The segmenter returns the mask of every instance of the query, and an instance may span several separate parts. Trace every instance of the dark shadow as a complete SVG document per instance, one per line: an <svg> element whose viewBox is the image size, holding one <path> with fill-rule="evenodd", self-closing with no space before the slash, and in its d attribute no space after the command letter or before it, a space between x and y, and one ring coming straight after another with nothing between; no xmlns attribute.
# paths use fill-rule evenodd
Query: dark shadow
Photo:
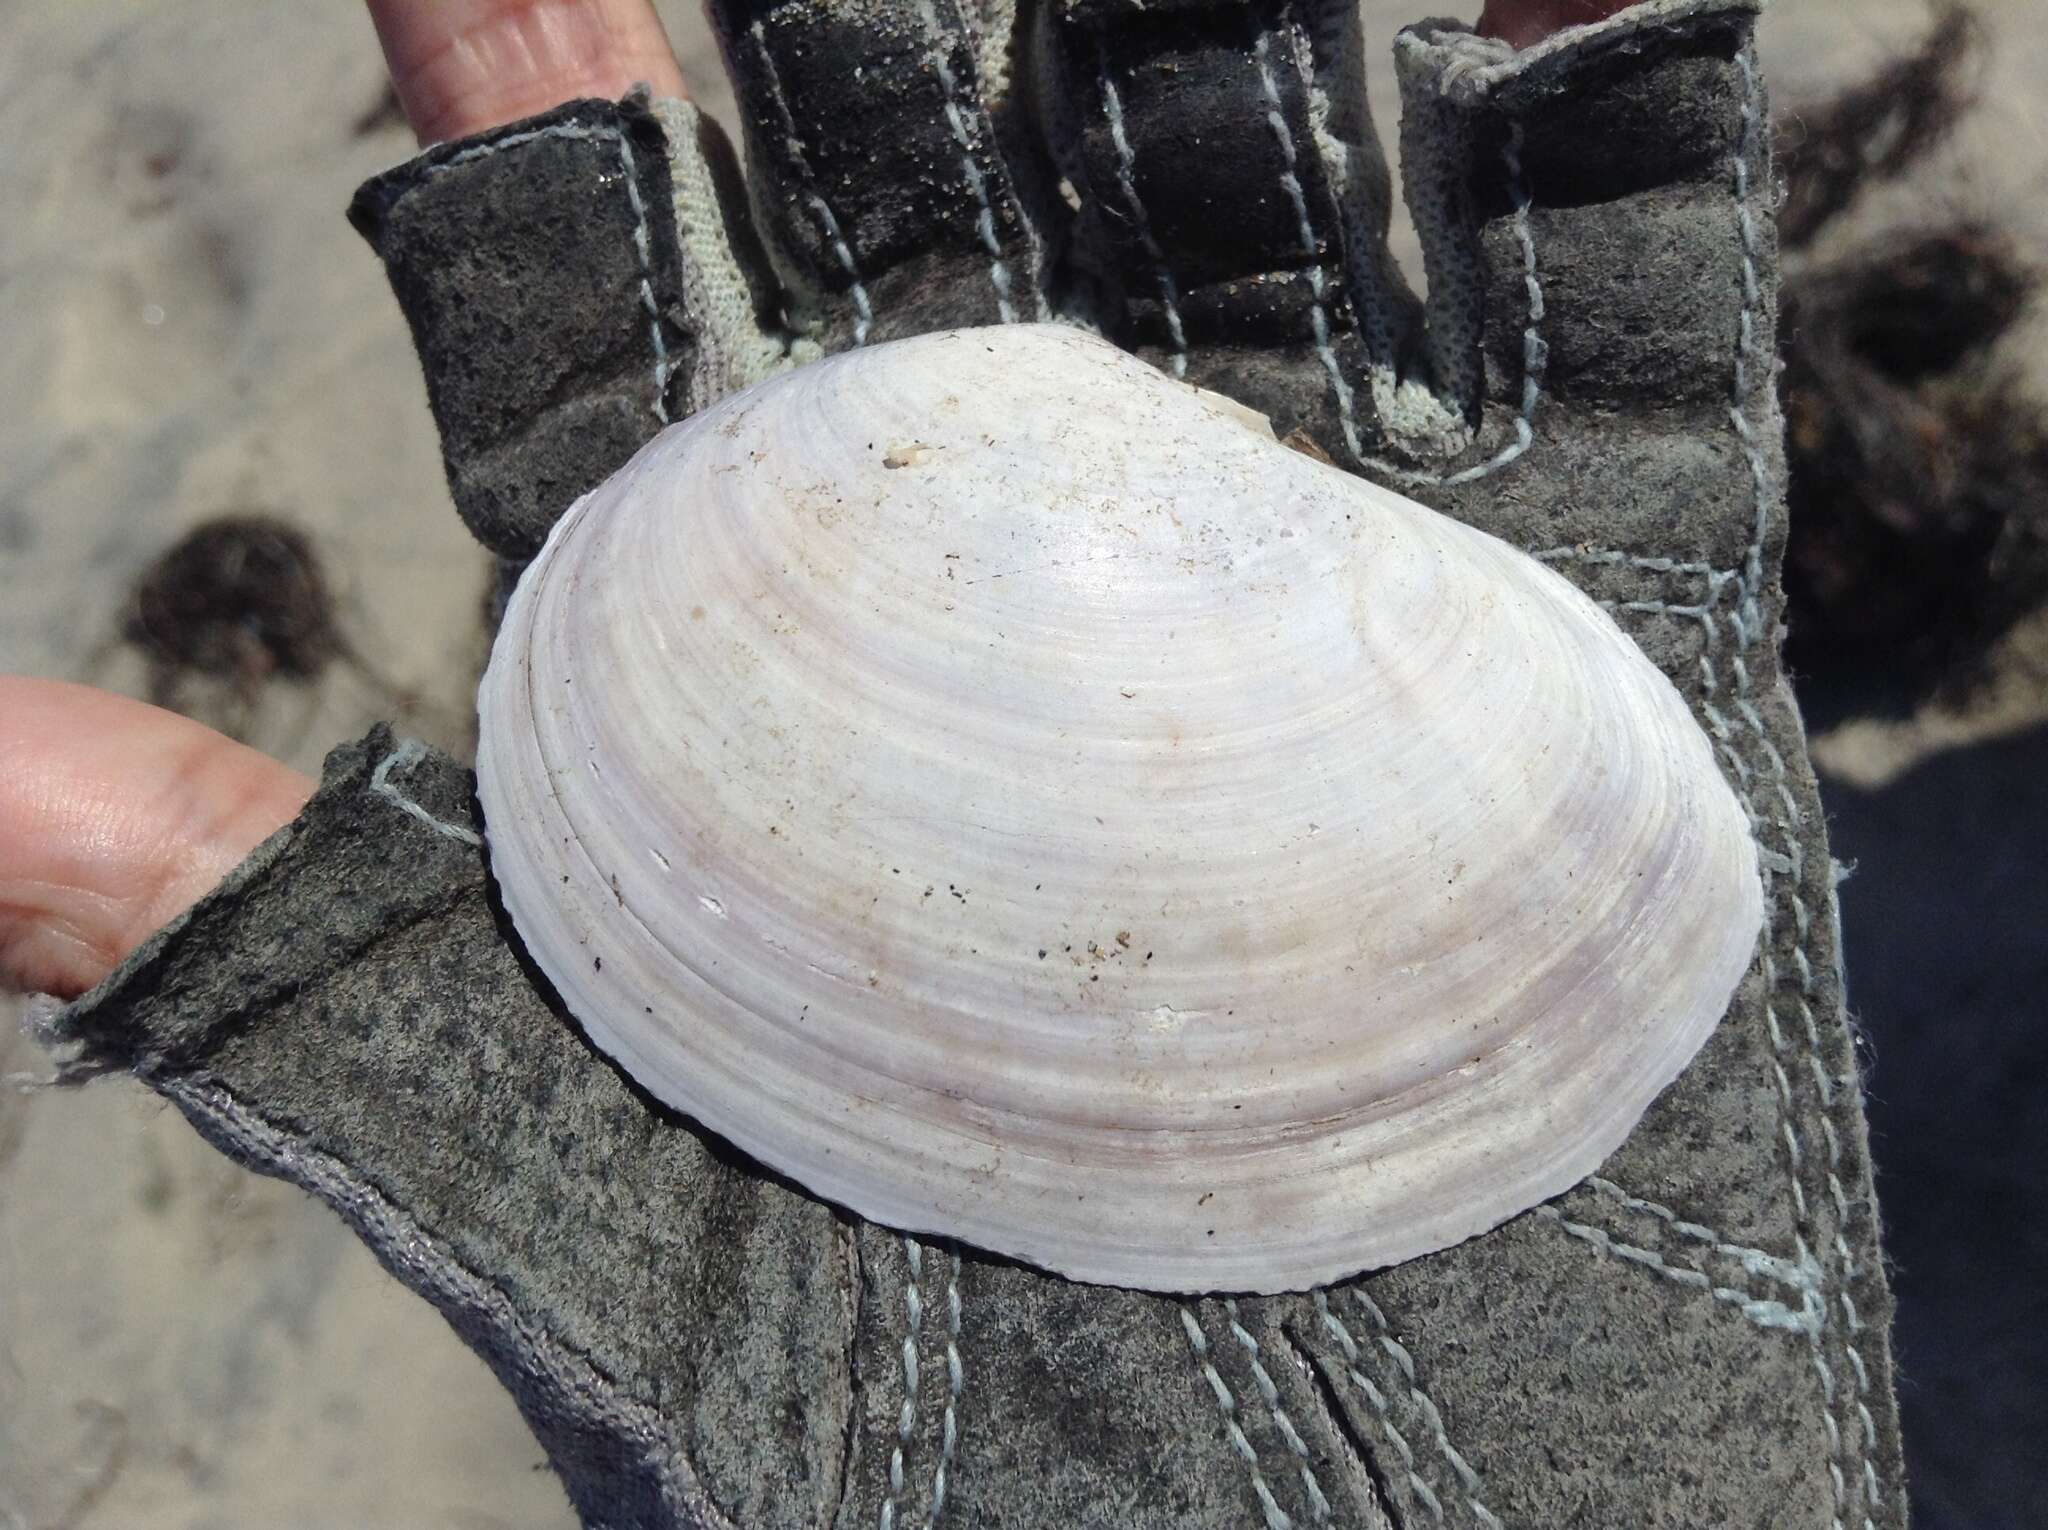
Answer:
<svg viewBox="0 0 2048 1530"><path fill-rule="evenodd" d="M1938 757L1881 791L1823 784L1836 857L1859 868L1841 890L1851 1008L1869 1041L1868 1105L1888 1252L1894 1263L1900 1400L1915 1524L1922 1530L2032 1530L2048 1495L2048 1031L2048 728L2015 739Z"/></svg>

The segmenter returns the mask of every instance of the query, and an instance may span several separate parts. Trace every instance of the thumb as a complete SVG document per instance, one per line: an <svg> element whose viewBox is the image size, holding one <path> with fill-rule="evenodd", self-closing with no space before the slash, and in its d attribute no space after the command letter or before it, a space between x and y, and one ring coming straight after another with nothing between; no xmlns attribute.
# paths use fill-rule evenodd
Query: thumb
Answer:
<svg viewBox="0 0 2048 1530"><path fill-rule="evenodd" d="M145 704L75 685L0 675L0 987L71 997L93 986L150 933L198 900L263 839L294 817L314 789L309 778L187 719Z"/></svg>

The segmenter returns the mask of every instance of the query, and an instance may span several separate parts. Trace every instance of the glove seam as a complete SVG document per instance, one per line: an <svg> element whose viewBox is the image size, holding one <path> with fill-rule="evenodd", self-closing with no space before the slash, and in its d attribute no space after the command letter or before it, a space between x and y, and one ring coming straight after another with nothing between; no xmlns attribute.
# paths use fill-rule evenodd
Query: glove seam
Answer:
<svg viewBox="0 0 2048 1530"><path fill-rule="evenodd" d="M1753 40L1746 40L1735 59L1741 83L1742 130L1733 157L1731 180L1741 258L1742 301L1734 360L1730 422L1749 464L1756 500L1755 525L1745 557L1736 620L1736 651L1731 660L1736 682L1736 707L1760 747L1785 814L1784 840L1791 878L1781 905L1773 885L1770 933L1774 941L1788 907L1794 923L1793 957L1797 1004L1806 1038L1806 1059L1817 1086L1817 1106L1799 1112L1783 1064L1785 1046L1776 1005L1781 979L1769 943L1763 950L1764 1010L1773 1050L1772 1067L1784 1116L1789 1185L1799 1222L1819 1241L1822 1226L1807 1204L1800 1181L1804 1159L1793 1118L1803 1114L1810 1130L1816 1120L1827 1145L1826 1183L1839 1212L1831 1249L1824 1247L1822 1269L1846 1283L1855 1278L1855 1260L1847 1242L1849 1203L1840 1181L1841 1140L1832 1118L1836 1095L1827 1077L1812 1000L1816 983L1807 951L1811 914L1800 892L1804 851L1794 827L1804 819L1792 794L1786 765L1754 703L1745 651L1761 636L1764 549L1777 488L1746 411L1756 392L1749 359L1757 352L1757 320L1765 299L1758 273L1761 237L1752 209L1751 159L1768 151L1763 143L1761 86L1753 56ZM1870 1515L1884 1500L1869 1454L1875 1425L1862 1396L1868 1372L1854 1338L1861 1321L1844 1290L1845 1329L1840 1340L1854 1379L1857 1420L1851 1463L1864 1530L1875 1530ZM1817 1333L1812 1354L1821 1387L1837 1528L1851 1508L1841 1468L1842 1443L1836 1382L1825 1356L1823 1336ZM1835 1272L1826 1270L1830 1252L1839 1263Z"/></svg>
<svg viewBox="0 0 2048 1530"><path fill-rule="evenodd" d="M1227 1326L1244 1352L1258 1391L1276 1428L1297 1460L1298 1470L1318 1522L1327 1522L1331 1511L1329 1503L1316 1476L1308 1448L1280 1401L1278 1390L1263 1362L1259 1342L1242 1323L1236 1298L1228 1298L1224 1303Z"/></svg>
<svg viewBox="0 0 2048 1530"><path fill-rule="evenodd" d="M980 210L976 223L977 236L990 257L989 278L996 294L999 319L1004 324L1016 322L1017 315L1011 300L1011 279L995 229L994 207L988 191L987 180L975 158L960 100L958 80L946 55L947 35L941 24L933 0L918 0L918 16L929 34L928 57L939 80L944 97L944 112L950 133L960 149L966 180Z"/></svg>
<svg viewBox="0 0 2048 1530"><path fill-rule="evenodd" d="M1513 465L1536 443L1534 416L1542 397L1549 350L1541 332L1545 303L1531 214L1532 196L1521 159L1524 131L1520 121L1512 121L1500 152L1513 209L1511 222L1523 263L1524 286L1527 296L1523 334L1523 371L1518 411L1512 423L1513 439L1489 458L1465 468L1438 473L1417 470L1383 458L1357 454L1361 465L1396 482L1419 487L1455 487L1482 480Z"/></svg>
<svg viewBox="0 0 2048 1530"><path fill-rule="evenodd" d="M1815 982L1805 948L1812 913L1795 885L1803 872L1804 848L1788 826L1782 852L1764 843L1755 789L1764 773L1746 759L1737 728L1719 702L1733 701L1743 732L1753 737L1792 823L1802 817L1791 793L1789 775L1754 702L1742 650L1754 640L1755 612L1717 611L1725 591L1749 592L1739 571L1603 551L1555 549L1536 555L1548 562L1559 556L1706 578L1707 596L1692 606L1664 600L1599 601L1606 609L1699 620L1705 634L1698 705L1756 834L1768 876L1792 879L1793 890L1774 900L1759 959L1766 992L1761 1006L1771 1045L1772 1092L1785 1145L1786 1183L1798 1227L1795 1267L1813 1270L1813 1289L1803 1296L1799 1322L1762 1322L1763 1327L1799 1327L1807 1333L1820 1393L1820 1414L1828 1444L1828 1472L1835 1505L1831 1529L1842 1526L1848 1507L1835 1372L1824 1351L1836 1322L1829 1319L1825 1288L1837 1273L1853 1278L1854 1259L1846 1244L1847 1200L1834 1167L1826 1173L1839 1222L1832 1248L1816 1258L1804 1235L1819 1228L1800 1178L1807 1156L1797 1124L1803 1115L1783 1059L1789 1054L1775 999L1782 977L1770 949L1790 910L1802 1023L1808 1037L1807 1059L1823 1103L1836 1097L1819 1053L1818 1023L1809 1001ZM1869 1389L1868 1372L1855 1340L1863 1325L1847 1292L1837 1291L1842 1313L1838 1339L1852 1373L1859 1430L1850 1467L1869 1510L1883 1501L1868 1454L1877 1429L1862 1395ZM1600 1250L1668 1274L1655 1257L1643 1257L1597 1229L1577 1227L1547 1204L1536 1211ZM1724 619L1735 632L1732 687L1713 659ZM1839 1137L1826 1113L1817 1113L1833 1158L1839 1157ZM1735 1304L1734 1296L1686 1276L1670 1275L1684 1284L1698 1284L1717 1299ZM1685 1227L1669 1209L1644 1200L1640 1208ZM1866 1511L1859 1524L1875 1529ZM1626 1204L1634 1200L1614 1187Z"/></svg>
<svg viewBox="0 0 2048 1530"><path fill-rule="evenodd" d="M906 1235L901 1239L907 1262L903 1291L906 1325L899 1352L904 1388L886 1473L887 1489L879 1514L879 1530L895 1530L898 1504L904 1490L905 1468L915 1431L920 1378L919 1347L923 1326L922 1249L915 1239ZM931 1519L937 1518L938 1500L936 1487Z"/></svg>
<svg viewBox="0 0 2048 1530"><path fill-rule="evenodd" d="M1400 1390L1407 1402L1406 1412L1418 1414L1430 1432L1437 1451L1456 1477L1458 1490L1473 1518L1487 1530L1500 1530L1501 1521L1480 1497L1482 1482L1478 1472L1450 1440L1440 1410L1415 1379L1412 1356L1394 1337L1383 1313L1358 1286L1349 1287L1352 1296L1373 1321L1381 1350L1399 1371ZM1326 1335L1338 1345L1348 1379L1363 1395L1400 1459L1408 1490L1438 1523L1444 1519L1443 1498L1420 1474L1414 1449L1395 1422L1395 1410L1385 1390L1368 1379L1362 1370L1367 1350L1331 1303L1328 1289L1312 1292L1312 1305Z"/></svg>
<svg viewBox="0 0 2048 1530"><path fill-rule="evenodd" d="M799 176L804 203L850 281L849 294L856 308L852 343L857 347L864 345L874 318L874 310L851 245L829 203L820 192L765 33L764 21L755 19L747 31L762 60L764 79L779 117L791 161ZM763 228L774 228L773 220L763 220ZM781 241L773 241L770 248L778 248ZM806 282L800 286L810 289L813 284ZM760 178L755 178L758 196Z"/></svg>
<svg viewBox="0 0 2048 1530"><path fill-rule="evenodd" d="M1440 75L1442 96L1465 110L1492 103L1502 91L1617 48L1627 48L1646 33L1674 33L1723 21L1750 29L1765 0L1647 0L1603 21L1567 27L1519 51L1477 36L1464 22L1422 22L1405 34L1424 47L1443 49L1457 55L1447 61Z"/></svg>
<svg viewBox="0 0 2048 1530"><path fill-rule="evenodd" d="M379 796L438 835L472 848L482 848L484 841L475 830L438 818L416 800L406 795L390 778L395 770L411 768L426 757L426 745L416 737L407 736L399 739L391 750L379 761L370 774L368 790Z"/></svg>
<svg viewBox="0 0 2048 1530"><path fill-rule="evenodd" d="M1279 1505L1265 1477L1257 1451L1239 1421L1236 1399L1214 1363L1206 1334L1190 1303L1183 1301L1178 1304L1180 1317L1194 1360L1218 1405L1232 1449L1247 1468L1253 1490L1261 1506L1268 1530L1289 1530L1291 1519Z"/></svg>
<svg viewBox="0 0 2048 1530"><path fill-rule="evenodd" d="M940 1452L934 1474L931 1509L926 1521L927 1530L932 1530L943 1511L949 1479L958 1441L958 1413L965 1392L965 1373L960 1354L962 1306L960 1291L963 1262L958 1249L950 1251L946 1291L947 1308L945 1350L948 1379L948 1389L942 1412Z"/></svg>
<svg viewBox="0 0 2048 1530"><path fill-rule="evenodd" d="M676 1522L702 1530L740 1530L712 1501L673 1428L649 1404L621 1394L623 1389L590 1361L529 1317L499 1285L476 1272L449 1251L442 1240L344 1161L296 1139L204 1071L173 1073L138 1069L138 1075L175 1103L200 1133L248 1166L298 1185L335 1209L401 1282L427 1296L457 1330L486 1336L486 1359L515 1359L522 1373L552 1382L557 1404L582 1411L612 1437L637 1443ZM516 1399L524 1394L506 1380Z"/></svg>
<svg viewBox="0 0 2048 1530"><path fill-rule="evenodd" d="M1135 182L1135 151L1129 139L1120 96L1111 77L1106 44L1097 38L1098 77L1111 138L1118 159L1117 176L1120 190L1132 213L1135 232L1146 255L1152 261L1159 286L1167 330L1173 347L1169 368L1177 379L1185 377L1189 349L1179 307L1176 283L1162 247L1158 242Z"/></svg>
<svg viewBox="0 0 2048 1530"><path fill-rule="evenodd" d="M639 297L647 312L654 366L654 390L651 411L663 426L670 420L665 397L672 366L662 328L660 306L653 287L653 255L647 209L638 184L639 171L628 137L620 128L571 122L556 122L543 127L524 130L460 150L447 158L422 165L418 180L403 191L398 201L445 173L529 143L553 139L613 144L619 153L628 201L636 221L634 241L640 269Z"/></svg>
<svg viewBox="0 0 2048 1530"><path fill-rule="evenodd" d="M1569 1236L1594 1248L1601 1256L1647 1269L1664 1279L1729 1306L1746 1321L1765 1331L1795 1332L1817 1341L1826 1326L1824 1303L1820 1295L1818 1264L1808 1255L1801 1260L1801 1278L1793 1283L1801 1292L1801 1307L1795 1311L1787 1302L1759 1295L1748 1288L1717 1282L1704 1271L1667 1260L1661 1253L1614 1235L1609 1229L1568 1216L1552 1203L1533 1208L1534 1214ZM1744 1250L1745 1254L1782 1265L1788 1262L1763 1250ZM1717 1252L1735 1245L1716 1245Z"/></svg>
<svg viewBox="0 0 2048 1530"><path fill-rule="evenodd" d="M1271 63L1273 30L1262 27L1254 44L1254 54L1262 90L1268 104L1267 122L1276 139L1285 168L1278 181L1295 209L1302 252L1307 261L1312 301L1311 313L1315 350L1328 375L1338 405L1340 425L1348 448L1356 460L1364 461L1364 451L1354 407L1354 392L1334 351L1325 299L1326 280L1317 237L1297 169L1298 151Z"/></svg>

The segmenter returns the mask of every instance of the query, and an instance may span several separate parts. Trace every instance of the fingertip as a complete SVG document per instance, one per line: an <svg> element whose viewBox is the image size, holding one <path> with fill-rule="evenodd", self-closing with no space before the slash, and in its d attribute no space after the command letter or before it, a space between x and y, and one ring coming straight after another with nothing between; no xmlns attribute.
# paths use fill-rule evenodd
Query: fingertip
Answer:
<svg viewBox="0 0 2048 1530"><path fill-rule="evenodd" d="M259 843L297 814L314 788L309 778L186 718L122 697L62 682L0 676L0 986L72 996L92 986L151 932L198 900Z"/></svg>
<svg viewBox="0 0 2048 1530"><path fill-rule="evenodd" d="M1476 28L1479 35L1499 39L1518 49L1528 47L1568 27L1599 22L1627 8L1636 0L1486 0Z"/></svg>
<svg viewBox="0 0 2048 1530"><path fill-rule="evenodd" d="M399 98L422 145L463 137L546 111L562 102L585 97L615 99L644 84L658 96L683 97L681 71L650 0L372 0L368 3Z"/></svg>

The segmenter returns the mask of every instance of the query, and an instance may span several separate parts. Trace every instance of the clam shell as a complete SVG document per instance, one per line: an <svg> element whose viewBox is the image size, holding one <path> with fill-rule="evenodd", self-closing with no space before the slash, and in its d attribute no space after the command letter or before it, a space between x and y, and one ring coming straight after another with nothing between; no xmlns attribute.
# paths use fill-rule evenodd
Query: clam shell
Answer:
<svg viewBox="0 0 2048 1530"><path fill-rule="evenodd" d="M1180 1291L1298 1289L1431 1251L1485 1230L1594 1171L1712 1031L1750 958L1762 911L1747 822L1680 696L1602 612L1563 579L1501 542L1275 443L1232 409L1073 329L1024 326L934 335L850 353L763 384L668 430L566 516L514 595L482 687L479 789L503 900L529 951L594 1041L654 1095L821 1196L894 1228L956 1238L1081 1280Z"/></svg>

